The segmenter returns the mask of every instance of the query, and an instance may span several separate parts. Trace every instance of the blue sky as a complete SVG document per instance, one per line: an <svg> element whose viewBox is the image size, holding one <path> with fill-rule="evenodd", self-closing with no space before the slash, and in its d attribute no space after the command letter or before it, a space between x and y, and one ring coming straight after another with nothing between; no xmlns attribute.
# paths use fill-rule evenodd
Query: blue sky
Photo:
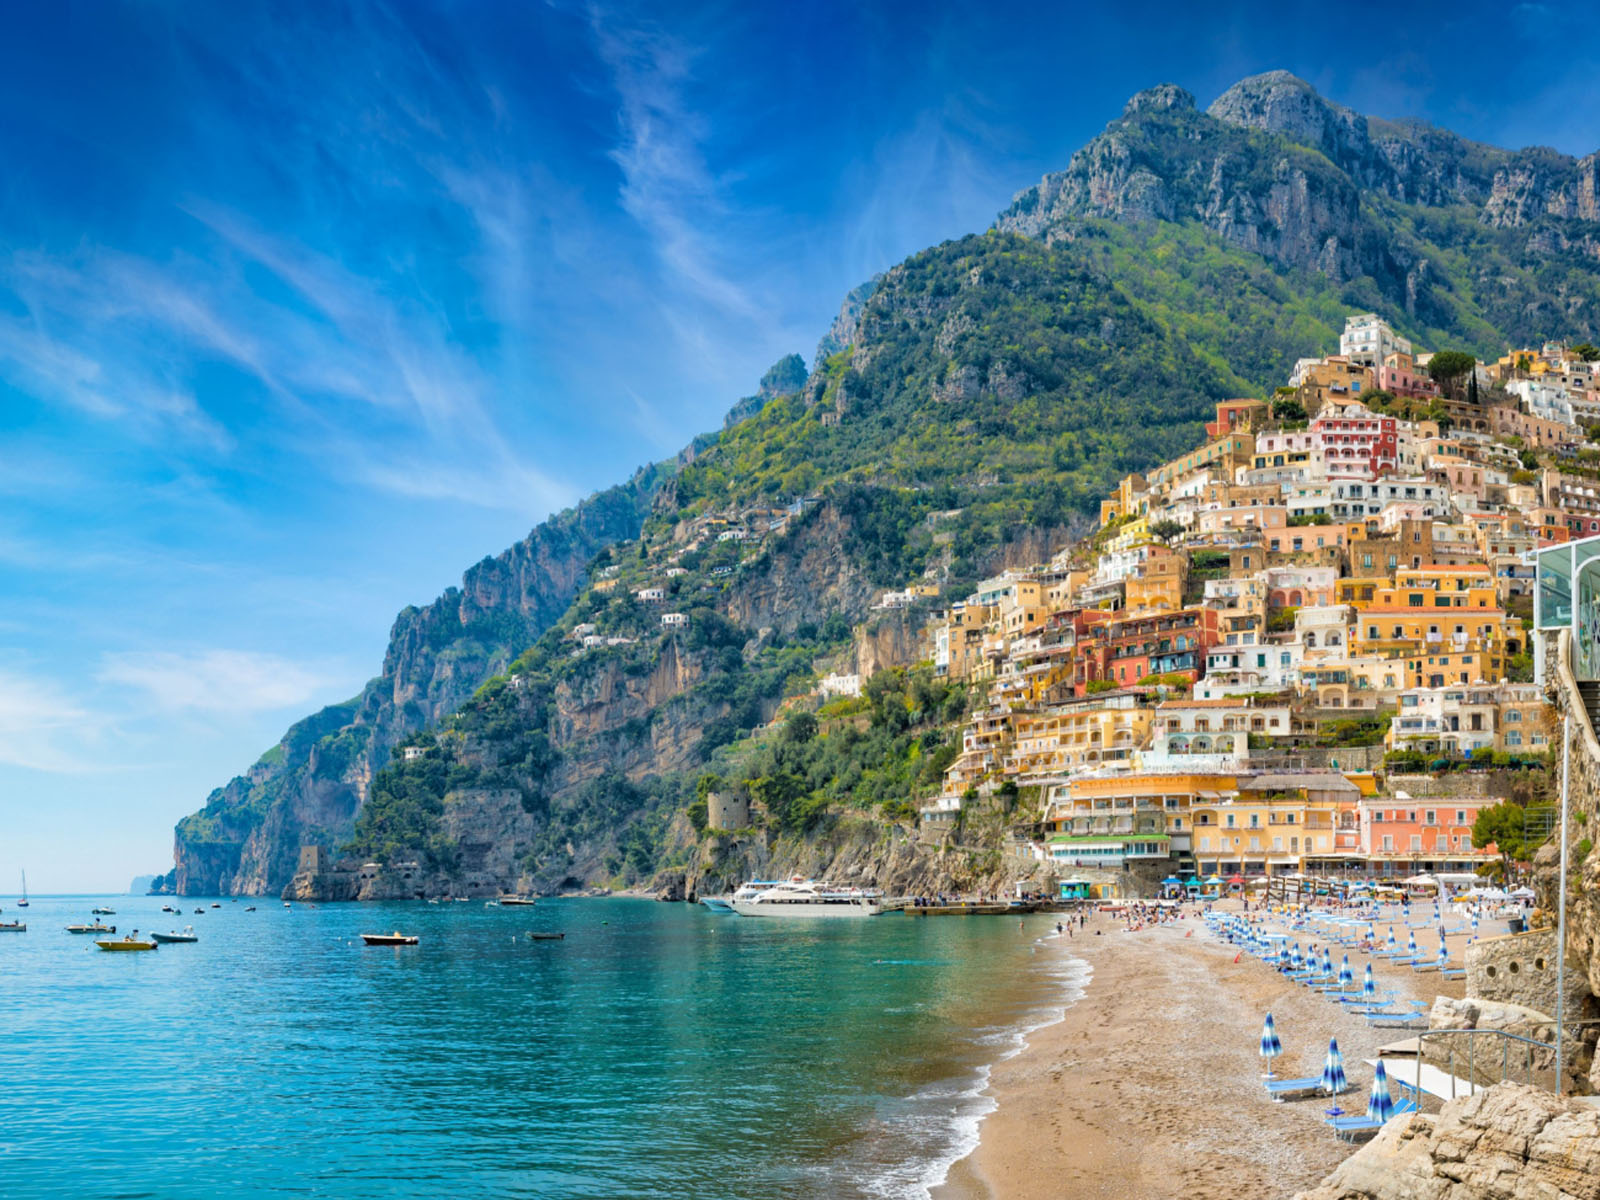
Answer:
<svg viewBox="0 0 1600 1200"><path fill-rule="evenodd" d="M170 865L170 826L316 705L353 695L379 665L394 612L431 599L473 561L518 539L544 514L675 450L719 417L783 353L811 353L847 288L923 246L984 228L1015 191L1064 162L1142 87L1175 80L1207 102L1242 75L1285 66L1362 112L1421 116L1486 141L1587 153L1600 146L1600 115L1586 15L1556 6L1210 6L950 4L628 5L472 4L45 4L13 8L0 49L0 897L24 867L38 892L110 888Z"/></svg>

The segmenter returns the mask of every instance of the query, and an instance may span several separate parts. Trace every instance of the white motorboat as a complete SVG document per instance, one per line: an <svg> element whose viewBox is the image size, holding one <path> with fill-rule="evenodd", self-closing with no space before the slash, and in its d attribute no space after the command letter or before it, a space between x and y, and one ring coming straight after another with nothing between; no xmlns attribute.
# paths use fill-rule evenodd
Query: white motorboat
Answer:
<svg viewBox="0 0 1600 1200"><path fill-rule="evenodd" d="M722 913L734 913L733 901L750 901L761 892L779 885L779 881L771 881L751 880L742 885L729 896L700 897L700 903L712 911Z"/></svg>
<svg viewBox="0 0 1600 1200"><path fill-rule="evenodd" d="M796 879L764 888L748 899L731 900L732 909L741 916L830 918L878 916L885 911L882 893L874 890L835 887L814 881Z"/></svg>

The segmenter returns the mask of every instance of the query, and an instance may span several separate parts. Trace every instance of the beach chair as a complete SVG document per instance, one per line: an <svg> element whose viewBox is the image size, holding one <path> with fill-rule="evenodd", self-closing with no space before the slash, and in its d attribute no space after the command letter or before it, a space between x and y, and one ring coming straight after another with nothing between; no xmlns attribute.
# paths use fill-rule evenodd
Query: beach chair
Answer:
<svg viewBox="0 0 1600 1200"><path fill-rule="evenodd" d="M1467 974L1467 970L1463 967L1457 968L1447 968L1441 972L1441 977L1454 979L1465 978Z"/></svg>
<svg viewBox="0 0 1600 1200"><path fill-rule="evenodd" d="M1365 1019L1371 1028L1413 1029L1427 1027L1428 1013L1424 1008L1410 1011L1388 1011L1366 1014Z"/></svg>
<svg viewBox="0 0 1600 1200"><path fill-rule="evenodd" d="M1294 1079L1269 1079L1263 1081L1269 1097L1278 1102L1294 1097L1299 1098L1313 1094L1321 1087L1321 1075Z"/></svg>
<svg viewBox="0 0 1600 1200"><path fill-rule="evenodd" d="M1381 1130L1386 1123L1369 1118L1363 1114L1358 1116L1327 1118L1327 1122L1341 1139L1353 1141L1362 1136L1374 1134ZM1411 1099L1402 1099L1395 1103L1393 1113L1396 1117L1417 1111L1417 1106Z"/></svg>

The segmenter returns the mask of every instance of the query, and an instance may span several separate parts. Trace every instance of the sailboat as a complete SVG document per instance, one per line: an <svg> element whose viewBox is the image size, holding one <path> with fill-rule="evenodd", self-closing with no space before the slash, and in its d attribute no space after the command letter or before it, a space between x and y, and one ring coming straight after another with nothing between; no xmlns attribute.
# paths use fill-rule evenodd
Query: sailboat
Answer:
<svg viewBox="0 0 1600 1200"><path fill-rule="evenodd" d="M22 895L21 899L17 902L17 906L25 908L29 906L26 888L26 879L25 870L21 874L21 881Z"/></svg>

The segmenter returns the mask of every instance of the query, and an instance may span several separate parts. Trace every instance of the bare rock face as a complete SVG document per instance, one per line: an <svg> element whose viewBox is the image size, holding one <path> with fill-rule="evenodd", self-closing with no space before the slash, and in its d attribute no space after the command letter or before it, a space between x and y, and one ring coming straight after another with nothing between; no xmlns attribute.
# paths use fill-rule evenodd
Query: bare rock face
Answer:
<svg viewBox="0 0 1600 1200"><path fill-rule="evenodd" d="M294 876L300 844L312 830L320 841L336 843L347 836L371 778L397 741L453 712L485 681L536 639L571 603L596 552L638 534L660 479L648 469L624 485L605 491L546 521L501 555L481 561L466 572L462 583L423 608L408 607L396 618L381 674L351 701L327 708L296 724L256 766L210 794L203 809L180 822L175 834L176 885L180 895L267 895L279 892Z"/></svg>
<svg viewBox="0 0 1600 1200"><path fill-rule="evenodd" d="M1298 1194L1295 1200L1600 1200L1600 1110L1556 1098L1551 1092L1508 1082L1445 1105L1437 1116L1417 1115L1393 1119L1375 1139L1346 1161L1314 1189Z"/></svg>

